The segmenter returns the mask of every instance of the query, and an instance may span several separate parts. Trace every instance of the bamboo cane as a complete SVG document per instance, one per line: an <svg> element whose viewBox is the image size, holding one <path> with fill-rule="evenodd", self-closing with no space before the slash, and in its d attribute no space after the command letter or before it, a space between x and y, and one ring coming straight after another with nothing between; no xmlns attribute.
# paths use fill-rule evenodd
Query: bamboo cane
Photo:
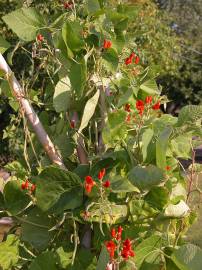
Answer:
<svg viewBox="0 0 202 270"><path fill-rule="evenodd" d="M19 103L21 107L32 127L35 133L43 147L45 151L48 155L51 161L56 164L60 166L61 168L66 169L64 164L60 156L57 152L51 140L46 132L43 127L37 115L28 100L25 98L23 90L21 86L14 75L1 53L0 54L0 70L5 74L5 78L7 79L13 94Z"/></svg>

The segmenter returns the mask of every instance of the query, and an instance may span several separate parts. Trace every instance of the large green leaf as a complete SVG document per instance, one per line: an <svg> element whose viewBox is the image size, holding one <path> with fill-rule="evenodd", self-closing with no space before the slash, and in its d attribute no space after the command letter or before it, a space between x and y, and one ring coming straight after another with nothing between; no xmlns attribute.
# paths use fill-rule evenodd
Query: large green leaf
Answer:
<svg viewBox="0 0 202 270"><path fill-rule="evenodd" d="M42 253L34 259L34 260L31 264L29 268L29 270L46 270L44 269L53 270L57 270L56 263L54 256L54 253L50 251L48 251L43 253Z"/></svg>
<svg viewBox="0 0 202 270"><path fill-rule="evenodd" d="M153 187L145 197L145 199L151 206L160 210L162 210L164 207L168 202L169 198L169 194L168 190L164 187Z"/></svg>
<svg viewBox="0 0 202 270"><path fill-rule="evenodd" d="M192 244L187 244L180 247L180 248L173 253L171 257L173 261L178 267L181 270L201 270L202 262L202 250L198 247Z"/></svg>
<svg viewBox="0 0 202 270"><path fill-rule="evenodd" d="M96 269L97 270L101 270L106 269L106 267L110 259L109 256L109 254L105 246L103 246L101 250L100 257L99 255L98 263Z"/></svg>
<svg viewBox="0 0 202 270"><path fill-rule="evenodd" d="M35 39L38 31L40 28L44 27L45 22L44 24L43 16L38 13L36 9L32 8L23 8L16 10L4 16L3 17L4 22L18 35L18 37L26 41L31 41Z"/></svg>
<svg viewBox="0 0 202 270"><path fill-rule="evenodd" d="M0 53L3 54L10 46L10 45L1 35L0 37Z"/></svg>
<svg viewBox="0 0 202 270"><path fill-rule="evenodd" d="M180 158L189 159L191 156L191 142L192 136L188 135L181 135L171 140L170 148L173 153L175 157Z"/></svg>
<svg viewBox="0 0 202 270"><path fill-rule="evenodd" d="M141 242L138 246L136 246L135 250L136 256L134 260L137 267L139 269L142 264L147 257L153 253L157 252L157 250L161 245L161 237L157 235L153 235L148 238L147 238Z"/></svg>
<svg viewBox="0 0 202 270"><path fill-rule="evenodd" d="M76 94L79 98L82 97L84 88L86 83L87 75L87 71L86 64L84 59L82 59L79 63L73 62L70 68L69 76L71 84L76 93Z"/></svg>
<svg viewBox="0 0 202 270"><path fill-rule="evenodd" d="M119 59L118 56L117 52L112 48L105 50L102 55L103 60L103 64L106 66L107 70L113 72L117 70L118 66Z"/></svg>
<svg viewBox="0 0 202 270"><path fill-rule="evenodd" d="M63 78L56 84L55 90L53 98L53 105L57 113L58 112L66 112L70 106L71 104L71 86L69 78L67 76Z"/></svg>
<svg viewBox="0 0 202 270"><path fill-rule="evenodd" d="M126 15L115 11L109 10L108 12L107 10L107 15L109 20L113 23L115 31L118 32L126 30L126 29L128 25L128 19L130 19Z"/></svg>
<svg viewBox="0 0 202 270"><path fill-rule="evenodd" d="M158 185L164 181L164 175L163 170L155 166L151 165L150 165L146 167L137 166L130 170L128 174L128 178L132 184L136 186L141 190L148 190L152 188L153 186Z"/></svg>
<svg viewBox="0 0 202 270"><path fill-rule="evenodd" d="M114 224L122 222L124 222L127 216L128 211L127 210L127 206L125 205L121 205L109 203L104 202L106 203L100 204L102 203L96 203L88 209L89 215L89 216L88 220L94 222L98 222L110 224Z"/></svg>
<svg viewBox="0 0 202 270"><path fill-rule="evenodd" d="M78 51L82 49L83 49L85 44L81 34L82 30L82 28L79 23L78 21L70 22L67 21L63 26L62 31L62 33L63 39L67 47L68 48L72 51Z"/></svg>
<svg viewBox="0 0 202 270"><path fill-rule="evenodd" d="M152 80L149 80L140 85L140 89L142 90L148 94L152 95L155 94L159 94L160 92L157 85L155 80L154 79L150 79Z"/></svg>
<svg viewBox="0 0 202 270"><path fill-rule="evenodd" d="M183 107L180 112L178 118L177 126L179 126L183 125L187 123L190 123L197 122L195 121L202 118L202 106L200 105L188 105L184 107Z"/></svg>
<svg viewBox="0 0 202 270"><path fill-rule="evenodd" d="M152 129L149 128L145 130L142 136L142 149L143 161L146 162L150 162L155 159L156 154L155 153L155 144L154 133Z"/></svg>
<svg viewBox="0 0 202 270"><path fill-rule="evenodd" d="M111 178L110 179L112 192L116 193L125 192L140 192L138 188L131 184L125 176L125 178L120 176L115 176Z"/></svg>
<svg viewBox="0 0 202 270"><path fill-rule="evenodd" d="M17 263L19 258L19 252L18 248L19 244L19 240L17 236L13 235L8 235L6 241L0 243L0 269L5 270L9 270L13 269L13 265L14 267Z"/></svg>
<svg viewBox="0 0 202 270"><path fill-rule="evenodd" d="M30 197L26 194L26 191L21 189L21 186L22 182L13 180L14 181L10 181L5 185L4 190L5 207L9 210L8 211L14 215L15 215L23 211L28 205L30 201Z"/></svg>
<svg viewBox="0 0 202 270"><path fill-rule="evenodd" d="M62 170L53 166L50 166L42 171L39 176L35 177L37 186L36 195L37 203L38 207L44 211L49 210L55 212L62 212L66 209L73 209L80 206L82 203L83 194L83 190L81 182L79 177L74 173Z"/></svg>
<svg viewBox="0 0 202 270"><path fill-rule="evenodd" d="M108 115L108 120L103 130L103 139L106 144L112 145L118 141L122 140L123 139L127 136L127 128L125 124L126 112L122 110L118 110L113 112Z"/></svg>
<svg viewBox="0 0 202 270"><path fill-rule="evenodd" d="M89 13L93 13L99 10L100 9L100 5L98 0L87 0L87 8Z"/></svg>
<svg viewBox="0 0 202 270"><path fill-rule="evenodd" d="M79 128L78 132L82 132L83 129L86 128L95 111L99 98L100 94L100 92L98 89L97 91L94 95L94 96L89 99L86 104L84 108L83 116L82 116L80 128Z"/></svg>
<svg viewBox="0 0 202 270"><path fill-rule="evenodd" d="M168 126L161 132L159 137L158 138L156 142L156 165L160 168L165 169L166 165L167 165L166 158L166 153L168 145L168 141L172 131L172 128Z"/></svg>
<svg viewBox="0 0 202 270"><path fill-rule="evenodd" d="M23 241L27 242L35 248L41 251L47 248L49 242L53 236L53 231L49 232L48 230L54 225L53 222L50 217L36 208L34 208L34 209L30 211L28 215L23 219L22 226L21 237Z"/></svg>

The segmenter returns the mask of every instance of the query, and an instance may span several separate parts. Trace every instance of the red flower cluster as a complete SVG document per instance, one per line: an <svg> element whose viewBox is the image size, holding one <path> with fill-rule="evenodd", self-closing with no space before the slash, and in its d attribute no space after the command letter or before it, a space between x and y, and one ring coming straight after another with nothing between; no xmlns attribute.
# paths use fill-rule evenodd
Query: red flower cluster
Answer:
<svg viewBox="0 0 202 270"><path fill-rule="evenodd" d="M134 59L135 59L134 63L137 64L138 64L140 60L139 56L138 56L133 52L132 52L129 57L128 56L125 60L125 64L127 65L132 64L133 60Z"/></svg>
<svg viewBox="0 0 202 270"><path fill-rule="evenodd" d="M115 243L113 243L115 242L111 240L111 241L106 242L106 246L107 250L109 253L111 259L113 259L115 254L115 251L117 247Z"/></svg>
<svg viewBox="0 0 202 270"><path fill-rule="evenodd" d="M39 34L37 36L37 41L40 42L44 41L44 39L43 35Z"/></svg>
<svg viewBox="0 0 202 270"><path fill-rule="evenodd" d="M36 185L34 184L29 183L29 181L27 180L21 184L21 186L22 190L26 190L30 189L31 192L34 192L36 189Z"/></svg>
<svg viewBox="0 0 202 270"><path fill-rule="evenodd" d="M112 42L108 40L104 39L103 47L104 49L108 49L112 47Z"/></svg>
<svg viewBox="0 0 202 270"><path fill-rule="evenodd" d="M85 179L84 187L87 193L90 193L94 185L96 185L95 181L93 180L91 176L86 176ZM106 180L106 181L102 183L102 181L106 173L106 169L104 167L103 169L99 171L98 176L98 178L102 184L105 188L109 188L111 184L109 180Z"/></svg>
<svg viewBox="0 0 202 270"><path fill-rule="evenodd" d="M144 110L144 102L141 100L137 100L136 103L136 108L139 112L140 115L142 115Z"/></svg>
<svg viewBox="0 0 202 270"><path fill-rule="evenodd" d="M121 254L122 257L126 260L130 257L134 257L135 255L134 251L132 249L132 244L130 239L126 239L123 243L123 248Z"/></svg>
<svg viewBox="0 0 202 270"><path fill-rule="evenodd" d="M70 126L73 130L75 127L75 120L71 120L70 122Z"/></svg>
<svg viewBox="0 0 202 270"><path fill-rule="evenodd" d="M65 2L63 6L64 6L64 9L71 9L73 5L73 3L71 2Z"/></svg>
<svg viewBox="0 0 202 270"><path fill-rule="evenodd" d="M85 179L85 184L84 184L86 192L89 193L90 193L93 187L96 183L95 182L92 178L91 176L86 176Z"/></svg>
<svg viewBox="0 0 202 270"><path fill-rule="evenodd" d="M128 112L131 112L130 104L125 104L124 110Z"/></svg>
<svg viewBox="0 0 202 270"><path fill-rule="evenodd" d="M168 165L165 167L166 171L170 171L171 170L171 166Z"/></svg>
<svg viewBox="0 0 202 270"><path fill-rule="evenodd" d="M153 108L151 109L155 110L159 110L160 106L160 102L159 101L151 107Z"/></svg>
<svg viewBox="0 0 202 270"><path fill-rule="evenodd" d="M102 180L106 173L106 169L104 168L101 170L100 171L98 174L98 179L101 180Z"/></svg>
<svg viewBox="0 0 202 270"><path fill-rule="evenodd" d="M152 101L152 96L147 96L145 99L145 103L148 104L150 104Z"/></svg>
<svg viewBox="0 0 202 270"><path fill-rule="evenodd" d="M136 103L136 108L139 112L140 115L142 115L144 111L145 107L145 103L146 105L150 105L151 104L153 99L152 96L148 96L145 98L145 102L142 100L137 100ZM159 101L153 105L152 108L154 110L158 110L160 107L160 103Z"/></svg>
<svg viewBox="0 0 202 270"><path fill-rule="evenodd" d="M132 249L132 243L130 239L126 239L125 241L121 242L122 238L122 234L123 228L120 226L119 225L117 232L113 227L111 231L111 236L113 240L107 241L106 244L105 244L108 251L111 259L114 259L115 254L115 250L116 252L118 246L122 248L121 249L120 255L126 260L130 257L134 257L135 255L134 251Z"/></svg>

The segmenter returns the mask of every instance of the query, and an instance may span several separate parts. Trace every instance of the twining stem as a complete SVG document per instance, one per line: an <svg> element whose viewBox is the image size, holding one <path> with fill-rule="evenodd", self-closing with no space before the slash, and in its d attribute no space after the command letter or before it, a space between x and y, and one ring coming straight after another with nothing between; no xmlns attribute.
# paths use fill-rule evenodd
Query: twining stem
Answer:
<svg viewBox="0 0 202 270"><path fill-rule="evenodd" d="M51 161L56 164L60 166L61 168L66 169L66 168L60 156L57 152L52 142L41 123L37 115L29 102L25 96L24 92L21 86L15 77L7 63L1 53L0 55L0 70L5 74L5 78L6 78L9 84L14 96L19 103L22 110L26 117L30 123L38 139L42 145L45 151L48 155Z"/></svg>

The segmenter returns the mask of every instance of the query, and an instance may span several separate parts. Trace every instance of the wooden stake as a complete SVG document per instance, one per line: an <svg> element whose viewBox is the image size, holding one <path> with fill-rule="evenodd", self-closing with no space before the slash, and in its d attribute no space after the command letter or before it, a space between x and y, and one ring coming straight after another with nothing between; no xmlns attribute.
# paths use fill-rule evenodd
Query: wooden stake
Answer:
<svg viewBox="0 0 202 270"><path fill-rule="evenodd" d="M42 145L49 157L52 162L60 166L61 168L66 169L60 156L57 152L53 144L48 135L44 129L37 115L28 100L25 98L23 90L7 63L1 53L0 56L0 70L3 71L13 93L13 94L19 103L21 107L32 127L38 139Z"/></svg>

